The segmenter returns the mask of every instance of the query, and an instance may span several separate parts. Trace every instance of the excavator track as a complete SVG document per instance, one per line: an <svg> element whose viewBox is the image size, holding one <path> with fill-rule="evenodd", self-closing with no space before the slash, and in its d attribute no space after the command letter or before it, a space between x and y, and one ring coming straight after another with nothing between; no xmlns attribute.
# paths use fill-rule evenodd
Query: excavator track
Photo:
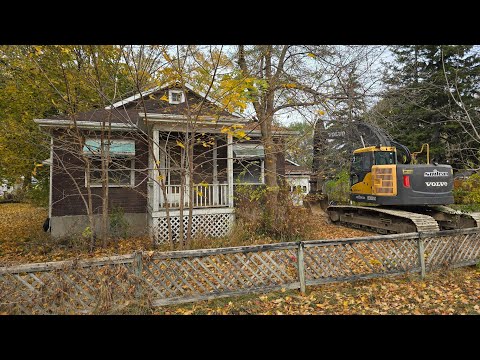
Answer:
<svg viewBox="0 0 480 360"><path fill-rule="evenodd" d="M421 208L418 210L423 214L430 215L438 222L441 229L444 230L466 228L480 227L480 213L465 213L451 208L447 206L439 205L434 205Z"/></svg>
<svg viewBox="0 0 480 360"><path fill-rule="evenodd" d="M339 222L342 224L354 227L369 229L383 234L392 233L422 232L427 231L436 231L440 230L439 226L436 220L431 216L408 211L375 207L340 205L334 205L327 208L327 212L333 222Z"/></svg>
<svg viewBox="0 0 480 360"><path fill-rule="evenodd" d="M338 222L344 225L359 228L364 228L381 233L394 233L417 232L445 230L464 228L480 227L480 213L466 213L444 206L432 206L409 208L410 211L394 209L387 209L379 207L343 205L334 205L327 208L327 212L333 222Z"/></svg>
<svg viewBox="0 0 480 360"><path fill-rule="evenodd" d="M469 215L476 221L477 227L480 227L480 212L476 212L474 213L470 213Z"/></svg>

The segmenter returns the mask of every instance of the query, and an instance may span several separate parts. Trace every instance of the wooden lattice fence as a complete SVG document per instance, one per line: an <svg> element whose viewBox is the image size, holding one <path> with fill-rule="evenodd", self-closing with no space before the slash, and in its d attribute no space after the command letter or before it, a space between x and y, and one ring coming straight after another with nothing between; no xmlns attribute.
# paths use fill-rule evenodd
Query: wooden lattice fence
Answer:
<svg viewBox="0 0 480 360"><path fill-rule="evenodd" d="M133 301L142 301L154 306L173 304L251 293L273 291L284 288L305 290L306 286L331 282L346 281L419 272L424 276L425 272L441 268L456 267L477 264L480 259L480 228L439 232L401 234L329 241L310 241L215 249L181 251L158 253L149 252L80 261L64 261L0 268L0 311L31 314L100 313L115 309L120 309Z"/></svg>

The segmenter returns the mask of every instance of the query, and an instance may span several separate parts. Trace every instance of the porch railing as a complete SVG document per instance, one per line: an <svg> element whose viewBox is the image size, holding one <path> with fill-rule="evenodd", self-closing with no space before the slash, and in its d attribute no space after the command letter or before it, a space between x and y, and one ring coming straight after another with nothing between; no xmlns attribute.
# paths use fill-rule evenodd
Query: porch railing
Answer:
<svg viewBox="0 0 480 360"><path fill-rule="evenodd" d="M194 185L193 192L193 207L196 208L221 207L225 207L229 205L228 196L228 184L206 184L202 185ZM170 208L179 208L180 206L181 185L166 185L167 199ZM184 206L189 207L189 195L188 186L184 186ZM162 189L160 189L160 208L165 208L165 202Z"/></svg>

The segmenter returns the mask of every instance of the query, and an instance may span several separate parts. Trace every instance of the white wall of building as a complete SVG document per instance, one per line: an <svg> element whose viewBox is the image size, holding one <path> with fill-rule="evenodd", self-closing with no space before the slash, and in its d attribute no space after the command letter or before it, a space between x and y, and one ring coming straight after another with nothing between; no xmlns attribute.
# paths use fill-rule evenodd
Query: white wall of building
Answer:
<svg viewBox="0 0 480 360"><path fill-rule="evenodd" d="M310 185L309 181L310 177L307 175L286 175L286 181L290 184L291 188L291 191L293 191L293 187L300 186L303 194L308 194L310 191Z"/></svg>
<svg viewBox="0 0 480 360"><path fill-rule="evenodd" d="M294 201L295 204L300 206L303 205L303 197L309 193L310 191L310 186L309 179L310 181L310 176L306 175L286 175L286 180L290 185L290 189L292 193L294 191L296 187L300 187L301 191L301 193L299 196L295 196Z"/></svg>

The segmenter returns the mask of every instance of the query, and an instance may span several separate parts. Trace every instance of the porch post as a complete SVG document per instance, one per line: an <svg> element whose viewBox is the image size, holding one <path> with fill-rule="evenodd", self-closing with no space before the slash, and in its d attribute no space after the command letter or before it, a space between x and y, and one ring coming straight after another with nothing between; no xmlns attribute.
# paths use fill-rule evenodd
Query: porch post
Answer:
<svg viewBox="0 0 480 360"><path fill-rule="evenodd" d="M215 139L214 142L213 155L212 153L213 159L213 175L212 173L213 181L213 205L218 205L219 203L218 194L219 196L218 181L217 156L218 156L217 151L217 139Z"/></svg>
<svg viewBox="0 0 480 360"><path fill-rule="evenodd" d="M54 155L54 143L53 134L49 134L51 135L50 144L50 167L49 172L50 170L49 183L49 208L48 212L49 222L49 226L48 231L52 232L51 231L52 217L53 194L53 169L54 163L53 159Z"/></svg>
<svg viewBox="0 0 480 360"><path fill-rule="evenodd" d="M153 130L153 148L154 160L153 158L154 165L153 194L153 204L152 208L153 212L159 211L160 203L160 186L158 182L159 181L158 176L160 175L159 171L160 165L160 160L159 137L159 130Z"/></svg>
<svg viewBox="0 0 480 360"><path fill-rule="evenodd" d="M230 208L233 208L233 138L232 134L227 134L227 164L228 186L228 203Z"/></svg>

